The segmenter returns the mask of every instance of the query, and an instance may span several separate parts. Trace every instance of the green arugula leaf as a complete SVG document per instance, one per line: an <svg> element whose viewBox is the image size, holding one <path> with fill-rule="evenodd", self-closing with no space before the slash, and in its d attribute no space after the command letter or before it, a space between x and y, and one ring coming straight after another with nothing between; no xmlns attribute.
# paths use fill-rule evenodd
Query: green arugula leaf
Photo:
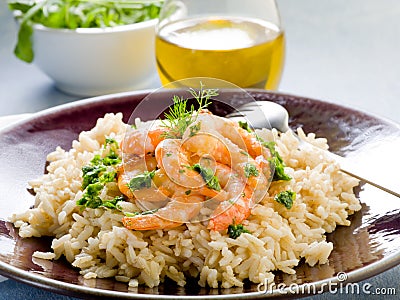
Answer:
<svg viewBox="0 0 400 300"><path fill-rule="evenodd" d="M18 40L14 50L14 54L20 59L24 61L29 63L33 61L34 55L33 51L32 40L33 30L31 26L26 23L21 23L20 28L18 32Z"/></svg>
<svg viewBox="0 0 400 300"><path fill-rule="evenodd" d="M21 20L17 43L14 52L17 57L22 60L29 63L33 61L34 57L32 42L33 24L40 24L46 27L55 28L73 29L80 28L94 28L111 27L136 23L157 18L164 0L143 1L137 0L103 0L99 1L89 0L46 0L42 1L36 0L29 1L23 0L13 0L8 5L9 9L17 13L17 17Z"/></svg>

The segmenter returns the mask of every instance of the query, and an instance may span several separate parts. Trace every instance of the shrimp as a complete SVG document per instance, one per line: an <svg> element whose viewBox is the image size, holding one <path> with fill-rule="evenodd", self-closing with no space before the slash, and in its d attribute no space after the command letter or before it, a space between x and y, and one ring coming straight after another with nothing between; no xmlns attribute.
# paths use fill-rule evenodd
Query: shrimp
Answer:
<svg viewBox="0 0 400 300"><path fill-rule="evenodd" d="M179 195L184 195L187 190L177 185L169 179L163 170L159 169L155 170L153 178L150 178L150 186L137 189L132 189L130 186L130 181L138 175L144 176L145 168L139 168L137 164L133 164L131 159L130 163L121 166L118 177L118 186L121 192L125 195L141 209L144 211L158 209L164 206L174 194ZM156 160L153 156L151 159Z"/></svg>
<svg viewBox="0 0 400 300"><path fill-rule="evenodd" d="M259 202L267 192L268 187L270 183L270 176L266 177L264 170L268 167L261 168L260 164L250 155L236 144L230 138L226 138L223 134L237 140L234 133L229 132L229 128L234 131L232 127L234 123L229 120L225 120L222 118L207 114L202 114L198 116L197 125L200 129L194 136L187 135L187 130L185 134L186 139L183 143L183 147L193 155L201 156L207 153L218 162L221 162L231 167L242 179L248 185L253 189L255 197ZM219 160L219 157L229 158L228 160L224 159ZM215 149L219 149L220 153L215 153ZM204 139L201 143L198 140ZM225 146L221 147L221 142ZM202 148L198 148L199 144ZM268 163L267 161L262 161Z"/></svg>
<svg viewBox="0 0 400 300"><path fill-rule="evenodd" d="M218 191L207 187L206 183L200 174L192 169L189 162L184 153L180 149L180 140L167 139L161 142L157 147L155 153L155 157L147 156L143 159L137 156L133 156L126 164L121 167L118 176L118 184L120 191L133 201L143 210L149 210L161 207L172 198L186 196L189 194L198 194L222 201L226 199L223 191ZM143 176L144 171L155 170L148 183L150 185L134 190L130 186L131 180L138 175ZM161 167L155 171L157 162Z"/></svg>
<svg viewBox="0 0 400 300"><path fill-rule="evenodd" d="M218 163L216 163L216 172L215 174L223 188L227 193L228 197L232 198L238 195L242 194L244 188L244 184L242 180L239 178L238 174L234 172L231 168L225 165Z"/></svg>
<svg viewBox="0 0 400 300"><path fill-rule="evenodd" d="M207 156L205 157L210 157L216 161L226 165L229 165L231 162L231 156L229 151L225 143L221 139L214 135L206 132L202 132L188 138L184 140L183 144L183 148L190 152L195 154L200 157Z"/></svg>
<svg viewBox="0 0 400 300"><path fill-rule="evenodd" d="M120 145L123 156L123 163L118 170L118 186L120 191L130 199L137 198L141 198L145 197L145 194L138 191L135 193L129 188L128 184L132 178L146 171L151 171L156 169L157 162L154 157L154 151L158 144L164 139L163 134L166 129L158 124L153 123L151 128L145 127L138 129L132 129L128 131ZM158 197L154 197L154 194L148 193L146 198L153 199L153 201L161 201ZM144 194L141 196L137 195L139 194Z"/></svg>
<svg viewBox="0 0 400 300"><path fill-rule="evenodd" d="M196 195L191 195L189 196L179 196L175 197L165 206L154 213L150 214L141 214L131 217L124 217L122 221L125 227L129 229L140 230L145 230L168 229L177 227L192 220L199 213L201 208L201 204L204 200L204 196Z"/></svg>
<svg viewBox="0 0 400 300"><path fill-rule="evenodd" d="M240 224L249 217L251 213L252 195L252 191L247 187L241 195L237 195L235 198L228 201L223 202L216 208L211 217L207 228L211 230L218 231L226 230L230 224Z"/></svg>
<svg viewBox="0 0 400 300"><path fill-rule="evenodd" d="M165 173L171 181L181 188L184 188L186 192L191 191L212 198L216 197L222 200L224 196L224 193L209 187L201 175L192 168L186 152L181 146L183 141L175 139L165 139L156 147L155 155L158 165Z"/></svg>
<svg viewBox="0 0 400 300"><path fill-rule="evenodd" d="M156 170L156 165L157 163L155 157L147 156L143 159L138 157L134 157L118 168L118 189L133 202L137 202L135 203L144 210L150 210L159 208L165 204L173 194L174 192L183 195L186 190L173 183L166 175L164 171L160 169ZM138 189L134 189L130 187L131 180L137 176L143 176L146 171L155 171L153 178L149 177L150 183L149 187L141 187Z"/></svg>
<svg viewBox="0 0 400 300"><path fill-rule="evenodd" d="M158 169L154 174L153 182L157 189L147 189L143 190L145 194L153 194L149 191L157 192L171 199L165 206L155 208L159 208L155 214L139 214L133 217L124 217L123 222L124 226L130 229L138 230L167 229L176 227L191 220L199 213L205 198L202 188L191 190L189 196L186 188L178 185L169 178L165 173L163 169ZM209 229L218 231L226 229L230 224L247 219L250 214L250 208L252 207L251 190L246 187L238 175L234 173L230 167L219 163L215 163L215 175L218 179L224 190L225 196L212 215L208 227ZM209 160L201 160L198 162L208 168L213 163ZM144 206L147 210L154 208L154 206Z"/></svg>
<svg viewBox="0 0 400 300"><path fill-rule="evenodd" d="M118 187L122 194L126 195L130 199L134 198L134 194L129 187L129 183L132 178L146 171L153 171L156 167L156 162L155 157L149 156L141 157L133 156L128 159L125 159L124 163L117 168L117 179Z"/></svg>
<svg viewBox="0 0 400 300"><path fill-rule="evenodd" d="M148 131L135 131L129 135L122 146L123 152L133 156L131 165L119 174L118 181L121 190L135 200L137 204L145 210L151 207L158 209L155 213L142 213L132 217L123 217L123 223L126 228L137 230L170 229L179 226L192 220L199 214L202 207L209 209L217 205L216 209L210 214L208 229L218 231L227 229L229 225L241 222L249 217L252 207L263 198L267 192L271 176L269 168L269 150L261 145L256 136L241 128L235 122L206 113L200 113L195 122L191 124L184 134L183 139L164 139L163 133L166 129L159 126ZM146 171L152 170L151 184L137 190L132 191L128 184L133 177ZM211 199L218 201L206 205L205 200ZM214 184L210 183L210 176ZM142 162L137 162L141 158Z"/></svg>
<svg viewBox="0 0 400 300"><path fill-rule="evenodd" d="M155 171L153 178L150 178L150 186L137 189L131 189L130 184L131 180L137 176L145 174L145 168L139 168L137 164L132 163L132 159L129 163L122 166L121 165L118 177L118 186L121 192L128 197L131 201L136 203L143 211L156 209L160 208L166 204L174 194L177 195L184 195L188 190L172 182L162 169L155 170L155 166L151 169ZM156 159L151 156L152 161Z"/></svg>
<svg viewBox="0 0 400 300"><path fill-rule="evenodd" d="M132 129L127 131L123 140L120 145L120 147L123 153L128 153L137 155L141 156L144 155L153 154L157 146L164 138L164 134L167 129L159 124L154 122L151 127L145 127L137 129Z"/></svg>
<svg viewBox="0 0 400 300"><path fill-rule="evenodd" d="M229 225L237 223L239 224L250 216L251 208L253 205L253 200L252 198L253 194L252 189L245 185L238 175L233 172L230 168L224 165L217 164L216 170L216 174L224 188L229 195L229 199L220 203L214 211L210 218L207 228L211 230L218 231L226 230Z"/></svg>
<svg viewBox="0 0 400 300"><path fill-rule="evenodd" d="M221 117L211 114L202 113L199 114L195 123L191 126L201 126L201 131L208 132L215 131L220 133L224 137L230 140L240 148L245 151L249 153L252 157L263 155L266 157L272 156L267 148L263 147L256 135L247 131L239 126L239 124L229 119Z"/></svg>

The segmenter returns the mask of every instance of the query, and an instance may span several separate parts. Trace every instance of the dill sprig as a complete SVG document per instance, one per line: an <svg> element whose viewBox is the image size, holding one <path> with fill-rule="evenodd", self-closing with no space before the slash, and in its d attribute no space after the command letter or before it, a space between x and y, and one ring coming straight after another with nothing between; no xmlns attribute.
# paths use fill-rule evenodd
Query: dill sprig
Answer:
<svg viewBox="0 0 400 300"><path fill-rule="evenodd" d="M164 114L165 118L162 122L164 127L168 128L168 131L163 134L164 138L180 139L183 135L187 128L197 120L198 115L201 110L207 108L211 102L209 100L213 97L218 96L218 89L204 89L204 85L200 82L200 89L201 90L197 91L192 88L189 89L189 91L192 96L197 102L199 108L196 110L193 104L188 107L188 100L178 96L173 96L173 104L170 108L168 112ZM200 130L200 126L195 126L191 129L190 136L194 135L196 131Z"/></svg>

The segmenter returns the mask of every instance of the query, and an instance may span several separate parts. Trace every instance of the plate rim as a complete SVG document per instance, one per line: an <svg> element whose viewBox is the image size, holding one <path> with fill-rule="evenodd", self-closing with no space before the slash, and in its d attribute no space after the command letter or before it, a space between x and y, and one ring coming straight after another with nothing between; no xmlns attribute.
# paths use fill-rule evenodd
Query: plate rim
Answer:
<svg viewBox="0 0 400 300"><path fill-rule="evenodd" d="M149 294L130 293L129 290L125 292L94 288L61 281L43 276L37 273L25 271L16 267L0 261L0 274L8 278L36 287L59 294L67 294L73 296L82 296L86 295L104 297L112 297L120 299L152 299L169 300L177 298L184 300L199 300L222 299L226 300L239 299L250 299L273 298L285 297L310 296L319 294L321 293L311 294L291 293L289 286L281 291L275 290L271 293L257 292L240 293L216 295L171 295ZM346 273L347 276L346 283L356 283L379 274L392 268L400 264L400 250L396 253L393 253L381 260L374 262L356 270ZM341 282L337 277L332 277L309 283L298 285L300 286L304 285L315 286L317 290L326 292L330 284L337 284Z"/></svg>
<svg viewBox="0 0 400 300"><path fill-rule="evenodd" d="M104 102L111 101L114 99L119 99L139 95L143 95L144 99L148 95L159 90L168 91L167 89L159 88L154 89L147 89L107 94L79 99L68 103L61 104L31 113L26 113L26 118L11 123L0 128L0 134L3 134L17 126L18 126L44 116L54 114L61 111L87 105L98 102ZM331 100L326 100L285 92L273 91L255 88L243 89L248 92L253 97L252 93L266 94L271 96L295 98L323 104L324 103L336 107L363 114L371 118L378 119L383 122L400 130L400 123L381 115L359 108L352 107L349 105L335 102ZM220 90L226 90L225 88Z"/></svg>

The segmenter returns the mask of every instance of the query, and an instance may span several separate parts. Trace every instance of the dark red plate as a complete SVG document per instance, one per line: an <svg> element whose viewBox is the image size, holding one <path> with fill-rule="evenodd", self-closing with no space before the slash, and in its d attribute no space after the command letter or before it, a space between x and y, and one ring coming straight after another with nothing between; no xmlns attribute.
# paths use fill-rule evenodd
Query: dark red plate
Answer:
<svg viewBox="0 0 400 300"><path fill-rule="evenodd" d="M47 154L52 151L59 145L65 149L70 149L72 140L77 138L79 132L92 128L98 118L109 112L123 112L126 122L137 105L150 91L134 92L98 97L53 108L36 114L29 118L0 131L0 274L39 287L56 292L81 297L92 297L148 299L186 298L207 299L217 298L242 299L280 296L278 291L268 294L258 292L257 285L246 283L243 288L219 289L200 288L195 281L188 283L186 287L179 287L169 281L156 288L139 287L136 291L128 291L127 285L111 279L97 279L94 286L86 283L76 270L62 260L52 261L32 260L31 254L36 250L45 251L50 249L49 239L43 238L21 239L7 219L12 213L24 211L33 204L34 199L27 189L27 182L43 174ZM317 289L326 288L328 282L339 283L344 271L348 282L355 282L377 274L400 263L400 199L377 189L367 184L363 184L356 190L363 207L361 211L352 216L352 224L349 228L339 226L335 232L328 235L328 239L334 243L334 249L329 259L329 264L312 268L303 263L296 269L296 276L290 276L277 272L276 284L283 283L311 284ZM372 115L349 108L326 102L289 95L273 93L262 90L250 90L251 95L258 101L268 100L278 102L287 108L290 114L290 125L293 129L301 125L306 132L312 132L327 138L333 152L346 156L360 150L372 141L380 140L384 143L390 143L390 137L400 137L399 125ZM240 96L231 91L222 91L221 94L227 103L240 102ZM229 112L229 106L220 104L213 107L214 112L223 115ZM172 97L172 91L165 91L158 94L159 102ZM141 116L144 120L151 116L151 109ZM395 150L393 159L399 159Z"/></svg>

